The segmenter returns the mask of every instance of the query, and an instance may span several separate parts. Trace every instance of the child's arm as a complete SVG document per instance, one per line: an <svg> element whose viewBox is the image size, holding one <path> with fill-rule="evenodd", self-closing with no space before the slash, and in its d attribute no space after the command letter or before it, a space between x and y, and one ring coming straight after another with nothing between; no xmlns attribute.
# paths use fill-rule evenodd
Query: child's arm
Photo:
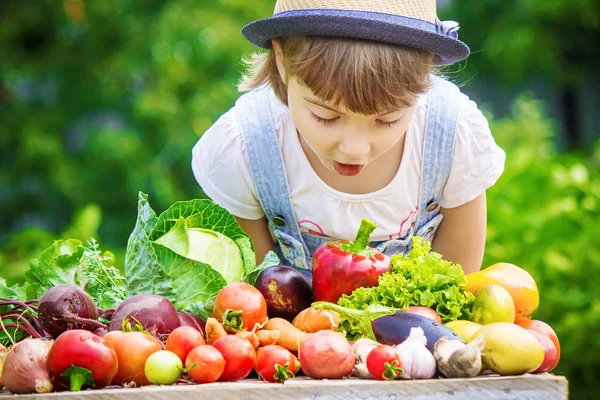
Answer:
<svg viewBox="0 0 600 400"><path fill-rule="evenodd" d="M460 264L466 274L480 270L483 259L486 235L486 193L461 206L455 208L447 209L442 208L440 211L445 217L439 227L432 245L432 250L443 255L444 259Z"/></svg>
<svg viewBox="0 0 600 400"><path fill-rule="evenodd" d="M255 220L251 220L234 217L240 226L250 237L253 243L255 249L257 264L260 264L263 260L268 251L275 251L275 247L268 229L267 221L265 217Z"/></svg>

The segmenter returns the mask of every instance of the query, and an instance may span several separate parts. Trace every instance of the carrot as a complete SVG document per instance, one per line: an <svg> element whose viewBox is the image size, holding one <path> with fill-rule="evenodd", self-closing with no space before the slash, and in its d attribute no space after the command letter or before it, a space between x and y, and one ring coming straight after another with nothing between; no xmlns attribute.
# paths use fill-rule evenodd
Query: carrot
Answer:
<svg viewBox="0 0 600 400"><path fill-rule="evenodd" d="M306 333L293 326L290 322L282 318L272 318L265 324L264 328L268 330L278 330L280 333L280 337L277 344L289 350L297 352L302 345L312 336L312 333Z"/></svg>
<svg viewBox="0 0 600 400"><path fill-rule="evenodd" d="M281 335L279 331L277 330L260 330L256 332L256 333L260 346L263 346L272 345L277 343Z"/></svg>
<svg viewBox="0 0 600 400"><path fill-rule="evenodd" d="M308 333L315 333L322 330L331 330L335 331L339 328L340 315L336 311L328 310L318 310L312 307L309 307L298 314L293 321L293 325L297 328Z"/></svg>
<svg viewBox="0 0 600 400"><path fill-rule="evenodd" d="M217 319L213 318L208 318L205 325L206 341L210 346L213 342L222 337L227 336L227 333L221 324Z"/></svg>
<svg viewBox="0 0 600 400"><path fill-rule="evenodd" d="M295 365L295 370L297 375L300 370L301 368L301 364L297 356L293 354L292 354L294 359Z"/></svg>
<svg viewBox="0 0 600 400"><path fill-rule="evenodd" d="M259 341L257 335L254 331L248 332L246 329L239 331L234 335L244 339L245 339L249 341L255 349L259 347Z"/></svg>

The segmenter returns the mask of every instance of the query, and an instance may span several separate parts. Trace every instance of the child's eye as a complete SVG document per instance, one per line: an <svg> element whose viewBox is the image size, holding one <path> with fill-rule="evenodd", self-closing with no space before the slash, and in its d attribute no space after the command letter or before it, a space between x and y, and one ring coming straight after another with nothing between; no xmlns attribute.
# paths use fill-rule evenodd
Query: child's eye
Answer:
<svg viewBox="0 0 600 400"><path fill-rule="evenodd" d="M390 128L397 125L401 122L402 118L402 117L398 119L393 121L388 122L380 121L375 121L379 124Z"/></svg>
<svg viewBox="0 0 600 400"><path fill-rule="evenodd" d="M324 125L330 125L334 123L335 121L339 119L339 116L331 119L326 119L322 118L311 112L310 114L311 118L315 119L318 122Z"/></svg>

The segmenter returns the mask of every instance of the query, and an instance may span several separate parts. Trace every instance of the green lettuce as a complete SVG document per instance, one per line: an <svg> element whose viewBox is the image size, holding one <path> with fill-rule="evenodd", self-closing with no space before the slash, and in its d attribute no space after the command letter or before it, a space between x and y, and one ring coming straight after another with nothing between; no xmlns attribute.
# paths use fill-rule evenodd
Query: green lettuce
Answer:
<svg viewBox="0 0 600 400"><path fill-rule="evenodd" d="M431 251L431 244L420 237L415 236L412 240L413 247L407 255L399 254L391 257L391 270L379 276L378 285L374 287L356 289L352 294L342 296L338 301L338 305L358 310L364 310L370 305L378 304L400 310L405 310L411 305L431 307L436 310L444 322L461 319L471 319L470 309L475 297L466 290L466 277L461 266L442 259L441 255ZM342 317L340 328L346 332L350 340L354 340L361 336L361 330L356 321L348 320Z"/></svg>

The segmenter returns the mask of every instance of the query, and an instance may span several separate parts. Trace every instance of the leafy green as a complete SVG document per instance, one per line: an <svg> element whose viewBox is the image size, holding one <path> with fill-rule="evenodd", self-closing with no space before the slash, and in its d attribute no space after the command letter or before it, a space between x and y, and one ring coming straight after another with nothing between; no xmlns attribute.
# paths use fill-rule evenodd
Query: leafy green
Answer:
<svg viewBox="0 0 600 400"><path fill-rule="evenodd" d="M342 296L338 301L338 305L357 310L364 310L369 306L375 304L405 311L410 305L426 306L435 309L440 315L444 322L452 320L471 318L470 308L474 299L473 295L466 290L466 277L460 265L443 260L440 254L431 251L431 244L420 237L415 236L412 240L413 248L407 255L399 254L391 257L391 270L379 276L378 285L374 287L356 289L352 294ZM354 340L362 335L362 331L357 321L342 316L340 326L348 335L349 339Z"/></svg>
<svg viewBox="0 0 600 400"><path fill-rule="evenodd" d="M152 230L156 226L157 218L155 212L150 206L147 200L147 195L140 192L138 196L138 214L135 227L129 238L125 258L125 263L124 267L126 279L127 295L129 297L140 294L146 294L150 293L160 295L170 299L175 299L175 291L171 285L171 280L158 261L152 242L149 237Z"/></svg>
<svg viewBox="0 0 600 400"><path fill-rule="evenodd" d="M255 269L256 265L256 257L252 243L248 235L242 230L233 216L225 209L210 200L200 199L195 200L176 202L159 216L154 229L151 234L151 239L156 240L170 231L178 222L181 218L185 218L185 224L188 229L193 228L198 228L220 233L233 241L240 250L244 266L245 271L249 272Z"/></svg>
<svg viewBox="0 0 600 400"><path fill-rule="evenodd" d="M226 286L226 281L218 272L212 269L210 265L181 256L158 243L152 243L155 250L160 264L171 278L170 282L176 294L171 300L178 310L183 310L196 304L203 304L218 294L219 290Z"/></svg>
<svg viewBox="0 0 600 400"><path fill-rule="evenodd" d="M204 316L210 314L211 305L219 291L229 282L242 280L251 281L267 266L280 262L274 254L257 267L254 250L251 240L239 226L236 220L228 211L209 200L194 200L177 202L157 217L148 203L147 195L139 192L138 217L135 228L130 237L125 258L125 270L128 296L143 293L152 293L162 295L172 301L176 308Z"/></svg>
<svg viewBox="0 0 600 400"><path fill-rule="evenodd" d="M164 235L159 238L155 242L171 250L179 255L208 265L221 274L227 283L239 281L244 276L245 271L241 253L237 245L228 237L219 232L200 228L189 228L186 223L186 218L180 217L175 225Z"/></svg>
<svg viewBox="0 0 600 400"><path fill-rule="evenodd" d="M27 299L33 299L41 297L46 290L51 287L62 284L66 284L80 286L78 273L79 267L79 263L83 255L85 249L80 240L73 239L55 241L52 246L43 251L39 257L30 262L30 268L25 274L26 281L30 284L27 290Z"/></svg>
<svg viewBox="0 0 600 400"><path fill-rule="evenodd" d="M113 254L109 252L101 253L97 242L94 238L90 238L86 244L81 262L82 267L81 274L86 281L82 284L86 292L90 293L98 306L105 309L117 307L126 297L126 280L119 270L114 267L115 260Z"/></svg>

